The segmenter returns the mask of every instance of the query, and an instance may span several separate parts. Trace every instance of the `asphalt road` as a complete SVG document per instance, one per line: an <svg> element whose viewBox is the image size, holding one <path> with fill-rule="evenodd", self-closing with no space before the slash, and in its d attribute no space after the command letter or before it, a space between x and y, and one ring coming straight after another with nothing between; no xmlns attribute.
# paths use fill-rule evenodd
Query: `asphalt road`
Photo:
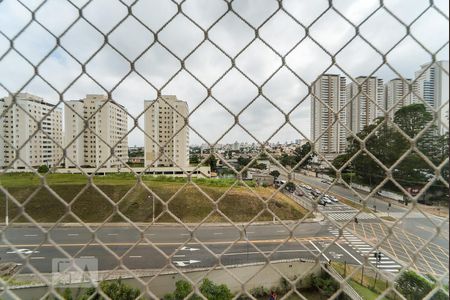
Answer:
<svg viewBox="0 0 450 300"><path fill-rule="evenodd" d="M337 238L331 234L329 225L317 223L301 224L301 225L291 232L295 239L290 237L291 230L279 225L257 225L247 228L244 235L233 227L212 226L199 229L192 239L188 231L172 226L153 228L142 233L131 227L108 227L97 230L97 239L93 240L88 232L82 228L59 228L51 230L48 235L51 239L45 241L44 234L33 228L8 228L4 236L10 242L14 242L14 248L4 243L0 246L1 262L15 262L21 264L23 268L20 273L31 273L30 266L45 274L56 270L54 262L69 257L97 260L98 270L111 270L122 264L131 269L161 269L170 263L175 267L183 269L187 268L210 267L221 264L231 265L289 259L313 259L323 250L328 247L318 258L325 262L329 260L344 261L350 264L361 264L363 258L356 248L342 239L332 243ZM400 266L385 254L386 271L394 265ZM50 241L57 242L58 247Z"/></svg>
<svg viewBox="0 0 450 300"><path fill-rule="evenodd" d="M390 216L398 219L404 217L398 225L402 229L423 239L428 240L436 233L436 227L440 226L440 234L433 238L432 242L448 250L449 248L449 241L448 237L449 233L449 222L444 218L428 214L426 216L416 210L409 212L410 207L403 207L398 205L392 200L393 205L389 208L388 203L377 197L373 197L368 200L368 207L372 208L375 204L378 212L389 213ZM334 185L330 188L329 184L321 182L321 178L312 177L297 173L295 173L295 179L323 190L329 189L330 192L343 197L356 203L360 203L360 199L366 197L367 193L358 190L359 196L354 194L354 192L346 187L341 185Z"/></svg>

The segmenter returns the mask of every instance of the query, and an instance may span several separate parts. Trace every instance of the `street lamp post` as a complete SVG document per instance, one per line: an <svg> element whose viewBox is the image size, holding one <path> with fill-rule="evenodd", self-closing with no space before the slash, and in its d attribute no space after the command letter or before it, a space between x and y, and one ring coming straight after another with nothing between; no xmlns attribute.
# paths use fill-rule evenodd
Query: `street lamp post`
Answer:
<svg viewBox="0 0 450 300"><path fill-rule="evenodd" d="M9 204L8 197L5 193L5 223L7 227L9 224Z"/></svg>
<svg viewBox="0 0 450 300"><path fill-rule="evenodd" d="M155 219L155 200L153 195L149 195L148 198L152 198L152 223L154 223Z"/></svg>

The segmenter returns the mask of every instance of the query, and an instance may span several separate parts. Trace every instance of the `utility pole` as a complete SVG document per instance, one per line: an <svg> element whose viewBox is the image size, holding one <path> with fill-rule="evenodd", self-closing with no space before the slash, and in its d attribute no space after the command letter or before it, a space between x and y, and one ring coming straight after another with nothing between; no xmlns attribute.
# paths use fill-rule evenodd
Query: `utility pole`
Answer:
<svg viewBox="0 0 450 300"><path fill-rule="evenodd" d="M5 223L7 227L9 224L9 204L8 197L5 193Z"/></svg>
<svg viewBox="0 0 450 300"><path fill-rule="evenodd" d="M148 200L151 196L152 202L152 223L154 223L155 219L155 200L153 194L152 194L148 196Z"/></svg>

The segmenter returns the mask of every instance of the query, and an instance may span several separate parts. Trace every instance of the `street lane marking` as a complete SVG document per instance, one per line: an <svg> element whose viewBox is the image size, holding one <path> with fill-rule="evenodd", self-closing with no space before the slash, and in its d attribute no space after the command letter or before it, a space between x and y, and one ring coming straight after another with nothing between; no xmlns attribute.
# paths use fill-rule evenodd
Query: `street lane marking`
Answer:
<svg viewBox="0 0 450 300"><path fill-rule="evenodd" d="M322 237L309 237L290 239L287 243L297 243L297 240L307 242L312 239L316 241L320 240L327 241L331 241L335 240L335 237L324 236ZM128 242L107 242L102 244L96 243L90 243L89 246L96 246L98 247L103 245L110 246L134 246L136 243ZM235 242L232 240L228 241L213 241L203 243L206 245L229 245L230 243L239 244L244 244L249 243L245 240ZM266 244L286 242L286 239L274 239L264 240L257 239L253 240L249 240L254 244ZM22 247L20 248L44 247L55 247L55 244L29 244L13 245L17 248ZM178 246L184 244L183 242L156 242L152 245L163 246ZM57 246L66 247L75 247L86 246L86 243L61 243ZM0 248L12 248L8 245L1 245L0 243ZM189 242L188 245L200 245L197 243Z"/></svg>
<svg viewBox="0 0 450 300"><path fill-rule="evenodd" d="M319 248L311 241L309 241L310 244L320 252L321 252ZM322 255L329 263L330 259L323 253L322 254Z"/></svg>
<svg viewBox="0 0 450 300"><path fill-rule="evenodd" d="M260 252L256 251L252 251L250 252L232 252L223 254L223 256L235 256L239 255L256 254L269 254L273 252L271 251L262 251ZM306 252L313 253L311 252L316 252L319 250L301 249L299 250L279 250L275 253L291 253L302 252Z"/></svg>
<svg viewBox="0 0 450 300"><path fill-rule="evenodd" d="M77 233L70 233L66 235L70 236L79 236L79 234Z"/></svg>
<svg viewBox="0 0 450 300"><path fill-rule="evenodd" d="M80 258L96 258L93 256L80 256Z"/></svg>
<svg viewBox="0 0 450 300"><path fill-rule="evenodd" d="M278 230L277 233L284 233L286 231L284 230Z"/></svg>
<svg viewBox="0 0 450 300"><path fill-rule="evenodd" d="M106 235L111 236L116 236L119 234L115 233L109 233Z"/></svg>
<svg viewBox="0 0 450 300"><path fill-rule="evenodd" d="M188 236L191 234L187 233L182 233L179 235L184 236Z"/></svg>
<svg viewBox="0 0 450 300"><path fill-rule="evenodd" d="M224 234L219 232L217 233L213 233L213 235L222 235Z"/></svg>
<svg viewBox="0 0 450 300"><path fill-rule="evenodd" d="M130 254L129 258L142 258L142 256L136 256L138 255L132 256Z"/></svg>
<svg viewBox="0 0 450 300"><path fill-rule="evenodd" d="M175 255L172 257L185 257L185 255Z"/></svg>
<svg viewBox="0 0 450 300"><path fill-rule="evenodd" d="M23 236L28 237L36 237L39 235L35 234L26 234Z"/></svg>
<svg viewBox="0 0 450 300"><path fill-rule="evenodd" d="M31 260L40 260L45 259L45 257L30 257Z"/></svg>
<svg viewBox="0 0 450 300"><path fill-rule="evenodd" d="M335 244L345 252L357 262L361 265L363 264L354 256L343 247L338 243Z"/></svg>

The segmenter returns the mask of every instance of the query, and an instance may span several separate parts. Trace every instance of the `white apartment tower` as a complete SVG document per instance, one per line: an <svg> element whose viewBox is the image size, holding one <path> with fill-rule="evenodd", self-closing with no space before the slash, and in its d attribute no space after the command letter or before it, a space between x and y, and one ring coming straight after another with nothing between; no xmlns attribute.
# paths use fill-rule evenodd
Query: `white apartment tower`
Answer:
<svg viewBox="0 0 450 300"><path fill-rule="evenodd" d="M315 145L315 151L322 154L328 160L332 160L338 155L344 153L346 148L346 130L342 124L346 124L346 109L344 108L346 104L346 78L341 76L330 74L324 74L318 78L312 87L311 106L311 137L313 141L317 141ZM340 123L338 121L335 114L339 111L338 116Z"/></svg>
<svg viewBox="0 0 450 300"><path fill-rule="evenodd" d="M163 97L153 101L147 100L144 102L145 110L144 126L146 135L145 138L145 166L160 166L165 167L174 166L185 167L189 166L189 129L185 124L185 120L188 116L189 111L187 102L178 100L176 96L161 96Z"/></svg>
<svg viewBox="0 0 450 300"><path fill-rule="evenodd" d="M353 133L358 133L366 126L370 125L376 118L385 115L381 109L386 109L383 80L376 77L369 77L361 76L356 78L356 82L350 83L347 87L347 101L352 103L347 105L347 126L351 129Z"/></svg>
<svg viewBox="0 0 450 300"><path fill-rule="evenodd" d="M127 137L123 138L127 133L127 114L125 108L112 100L108 101L108 97L104 95L88 95L85 99L66 102L65 113L65 145L67 146L66 159L66 167L93 167L118 168L124 165L128 160L128 144ZM114 155L110 157L111 153L112 147Z"/></svg>
<svg viewBox="0 0 450 300"><path fill-rule="evenodd" d="M438 116L437 125L442 134L448 130L442 125L441 121L448 125L449 121L449 108L448 104L449 98L449 78L448 74L449 68L449 61L439 61L432 64L429 63L422 65L420 69L415 74L414 90L415 94L413 97L414 103L420 103L427 102L434 110L438 110L443 105L445 105Z"/></svg>
<svg viewBox="0 0 450 300"><path fill-rule="evenodd" d="M29 169L29 167L36 168L42 165L46 165L50 167L59 166L62 162L63 148L62 117L62 110L54 105L46 102L41 98L28 93L19 93L15 97L9 96L0 100L0 113L5 113L0 122L0 134L3 138L0 142L0 166L3 168L8 167L12 169ZM20 148L19 155L20 160L16 160L16 149Z"/></svg>
<svg viewBox="0 0 450 300"><path fill-rule="evenodd" d="M411 79L406 79L396 78L391 80L387 83L385 88L386 90L386 109L391 109L391 107L395 107L390 111L389 115L390 115L392 119L396 111L405 106L412 104L412 92L410 92L410 87L412 83Z"/></svg>

